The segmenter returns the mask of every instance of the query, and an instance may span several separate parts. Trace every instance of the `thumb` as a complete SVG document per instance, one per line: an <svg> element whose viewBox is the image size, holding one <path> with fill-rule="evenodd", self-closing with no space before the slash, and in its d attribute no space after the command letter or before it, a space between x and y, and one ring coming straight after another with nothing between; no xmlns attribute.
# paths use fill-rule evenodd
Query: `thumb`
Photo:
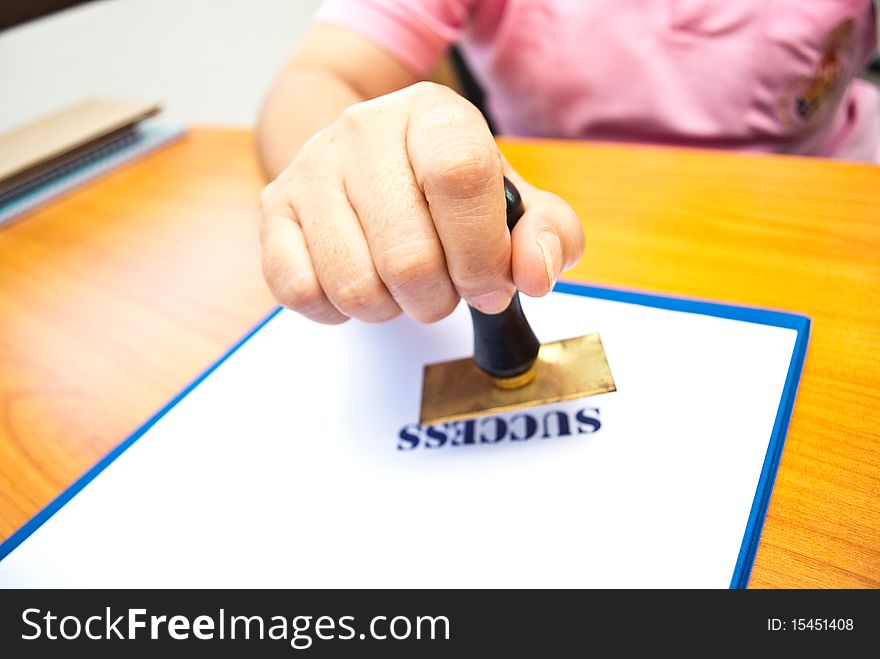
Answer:
<svg viewBox="0 0 880 659"><path fill-rule="evenodd" d="M562 271L576 264L584 251L584 234L579 218L573 209L557 195L534 187L528 184L506 165L507 175L517 187L523 200L524 213L515 227L511 237L513 279L517 289L530 296L536 297L545 295L553 288Z"/></svg>

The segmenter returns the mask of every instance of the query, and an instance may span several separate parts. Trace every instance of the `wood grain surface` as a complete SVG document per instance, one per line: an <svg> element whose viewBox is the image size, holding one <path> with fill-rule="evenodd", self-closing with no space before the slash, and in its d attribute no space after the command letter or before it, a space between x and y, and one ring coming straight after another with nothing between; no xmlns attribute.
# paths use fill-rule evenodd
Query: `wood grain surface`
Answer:
<svg viewBox="0 0 880 659"><path fill-rule="evenodd" d="M501 142L506 156L528 179L565 197L580 213L588 239L584 260L564 277L592 283L797 311L814 321L803 377L751 581L751 587L880 587L880 168L814 159L743 155L649 147L516 140ZM35 212L0 232L0 539L6 538L187 384L274 305L258 271L257 196L261 184L248 131L196 128L182 141Z"/></svg>

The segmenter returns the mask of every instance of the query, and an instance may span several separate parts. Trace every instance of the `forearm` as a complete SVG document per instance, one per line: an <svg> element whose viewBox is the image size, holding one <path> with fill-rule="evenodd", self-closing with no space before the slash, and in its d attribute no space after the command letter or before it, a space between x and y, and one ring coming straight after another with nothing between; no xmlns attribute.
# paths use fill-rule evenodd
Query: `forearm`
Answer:
<svg viewBox="0 0 880 659"><path fill-rule="evenodd" d="M313 68L291 66L277 78L263 105L256 128L256 144L261 166L267 179L273 179L289 164L301 146L317 132L331 124L346 107L366 99L346 82L331 72Z"/></svg>

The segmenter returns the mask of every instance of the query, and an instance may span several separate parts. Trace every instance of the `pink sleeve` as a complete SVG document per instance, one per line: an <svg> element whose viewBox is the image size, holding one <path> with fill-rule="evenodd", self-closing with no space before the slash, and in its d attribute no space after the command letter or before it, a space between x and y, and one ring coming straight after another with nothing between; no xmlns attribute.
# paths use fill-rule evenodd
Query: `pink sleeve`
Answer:
<svg viewBox="0 0 880 659"><path fill-rule="evenodd" d="M368 39L394 56L417 75L425 76L452 42L456 40L467 20L474 0L325 0L317 14L318 21L346 28Z"/></svg>

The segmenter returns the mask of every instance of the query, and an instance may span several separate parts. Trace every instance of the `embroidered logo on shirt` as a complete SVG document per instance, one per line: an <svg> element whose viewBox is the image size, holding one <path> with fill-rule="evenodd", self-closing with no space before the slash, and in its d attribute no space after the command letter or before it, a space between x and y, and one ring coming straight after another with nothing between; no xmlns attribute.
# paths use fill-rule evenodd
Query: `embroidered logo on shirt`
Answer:
<svg viewBox="0 0 880 659"><path fill-rule="evenodd" d="M813 75L808 77L799 77L790 85L780 104L779 111L781 121L788 128L800 127L817 119L822 115L828 100L846 79L844 63L844 51L854 43L855 21L851 18L843 21L830 31L820 46L820 58Z"/></svg>

